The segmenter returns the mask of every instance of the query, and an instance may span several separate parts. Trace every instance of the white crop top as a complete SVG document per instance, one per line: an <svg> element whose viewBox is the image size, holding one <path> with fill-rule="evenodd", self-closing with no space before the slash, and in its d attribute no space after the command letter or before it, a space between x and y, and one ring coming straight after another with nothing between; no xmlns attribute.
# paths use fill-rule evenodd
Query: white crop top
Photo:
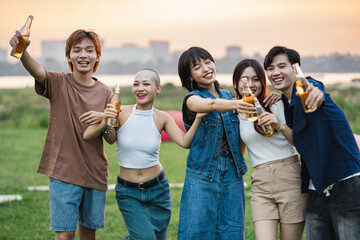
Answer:
<svg viewBox="0 0 360 240"><path fill-rule="evenodd" d="M117 132L117 146L116 148L119 165L126 168L133 168L137 169L148 168L157 165L159 162L159 151L161 140L161 136L155 124L153 117L154 109L148 110L140 110L136 109L136 105L134 105L133 110L129 118Z"/></svg>
<svg viewBox="0 0 360 240"><path fill-rule="evenodd" d="M293 156L297 154L294 148L280 132L276 132L270 136L264 136L254 130L254 124L255 123L240 119L240 134L242 141L246 144L248 151L251 167L254 167L260 164ZM281 123L285 123L284 109L282 101L279 101L271 106L271 110Z"/></svg>

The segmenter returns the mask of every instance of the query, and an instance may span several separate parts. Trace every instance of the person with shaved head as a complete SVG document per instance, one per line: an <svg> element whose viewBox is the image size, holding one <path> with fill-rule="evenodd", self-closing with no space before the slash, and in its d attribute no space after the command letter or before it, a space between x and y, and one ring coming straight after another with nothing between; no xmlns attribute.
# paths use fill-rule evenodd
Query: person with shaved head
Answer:
<svg viewBox="0 0 360 240"><path fill-rule="evenodd" d="M119 116L119 124L118 128L114 128L107 125L104 119L100 124L91 126L84 132L84 140L90 140L102 134L111 143L117 142L117 154L120 167L117 178L116 191L116 199L118 203L118 207L122 214L129 232L129 236L124 239L166 239L168 227L171 215L171 200L168 180L159 159L159 152L161 140L161 132L164 130L173 141L182 147L189 148L194 135L204 114L198 114L192 128L185 134L176 124L170 115L164 111L154 108L154 101L161 90L160 79L158 74L153 69L143 69L136 73L132 87L132 94L136 101L136 105L130 105L122 106ZM106 118L116 117L116 111L110 103L104 113Z"/></svg>

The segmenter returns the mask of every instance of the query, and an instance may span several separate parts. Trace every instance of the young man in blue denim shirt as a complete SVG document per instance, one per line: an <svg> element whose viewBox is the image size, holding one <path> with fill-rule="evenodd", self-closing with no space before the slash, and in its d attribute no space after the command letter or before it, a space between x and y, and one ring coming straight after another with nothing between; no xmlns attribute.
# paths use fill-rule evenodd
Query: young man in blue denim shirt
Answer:
<svg viewBox="0 0 360 240"><path fill-rule="evenodd" d="M294 50L279 45L271 49L265 58L264 65L268 77L273 87L283 92L282 98L284 105L287 125L293 130L293 142L302 159L302 192L309 191L306 221L306 235L308 240L329 239L358 239L360 235L360 182L360 152L349 124L343 112L333 101L325 89L323 84L307 76L310 83L306 91L309 95L305 103L311 109L317 107L316 111L309 113L304 112L300 99L297 95L295 86L296 76L291 64L300 63L300 55Z"/></svg>

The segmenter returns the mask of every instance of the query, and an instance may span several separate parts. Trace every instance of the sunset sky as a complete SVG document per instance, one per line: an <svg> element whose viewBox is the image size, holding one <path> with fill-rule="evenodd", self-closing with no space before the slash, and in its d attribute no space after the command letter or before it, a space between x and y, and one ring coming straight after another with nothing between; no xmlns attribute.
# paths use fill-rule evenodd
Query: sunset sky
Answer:
<svg viewBox="0 0 360 240"><path fill-rule="evenodd" d="M0 0L0 48L10 51L9 40L15 30L21 28L30 13L34 16L30 38L32 42L29 50L36 58L41 55L41 40L64 40L75 30L80 28L91 29L98 33L104 41L104 47L116 47L128 43L133 43L146 48L151 40L169 40L170 51L184 50L192 46L200 46L206 48L216 58L224 57L226 46L235 45L242 47L243 54L252 55L257 52L264 56L273 45L283 45L296 49L304 56L318 56L333 53L360 55L360 0L305 0L297 1L281 0L253 0L249 1L239 0L89 0L18 0L14 1Z"/></svg>

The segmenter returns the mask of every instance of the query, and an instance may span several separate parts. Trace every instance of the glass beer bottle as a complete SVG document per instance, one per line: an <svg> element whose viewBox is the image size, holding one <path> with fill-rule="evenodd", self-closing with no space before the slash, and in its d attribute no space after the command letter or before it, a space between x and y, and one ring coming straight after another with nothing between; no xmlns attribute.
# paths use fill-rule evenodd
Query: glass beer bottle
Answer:
<svg viewBox="0 0 360 240"><path fill-rule="evenodd" d="M265 136L270 136L274 133L274 129L271 124L267 125L260 125L262 129L263 133L264 131ZM257 111L259 115L259 117L262 113L266 112L264 108L261 106L259 102L255 101L255 104L254 102Z"/></svg>
<svg viewBox="0 0 360 240"><path fill-rule="evenodd" d="M308 96L308 93L306 93L306 90L309 84L308 80L305 78L303 73L298 63L294 63L293 66L296 76L296 89L299 96L301 100L304 111L307 113L315 111L318 108L316 107L312 109L311 109L306 106L305 102Z"/></svg>
<svg viewBox="0 0 360 240"><path fill-rule="evenodd" d="M253 93L252 92L249 86L248 87L248 82L246 77L244 77L240 79L243 83L243 90L242 97L243 101L254 105L255 106L254 102L255 102ZM250 121L256 121L258 118L258 114L256 113L247 113L246 116L247 120Z"/></svg>
<svg viewBox="0 0 360 240"><path fill-rule="evenodd" d="M117 127L119 123L118 120L119 115L121 106L120 91L120 86L118 83L115 88L114 96L113 97L111 101L111 104L114 105L117 112L117 116L114 118L108 118L107 121L107 125L114 127Z"/></svg>
<svg viewBox="0 0 360 240"><path fill-rule="evenodd" d="M29 39L30 33L30 28L34 17L31 15L30 14L25 24L20 30L21 36L18 36L19 43L13 47L12 51L11 52L11 56L18 58L22 58L21 57L26 46L26 40Z"/></svg>

